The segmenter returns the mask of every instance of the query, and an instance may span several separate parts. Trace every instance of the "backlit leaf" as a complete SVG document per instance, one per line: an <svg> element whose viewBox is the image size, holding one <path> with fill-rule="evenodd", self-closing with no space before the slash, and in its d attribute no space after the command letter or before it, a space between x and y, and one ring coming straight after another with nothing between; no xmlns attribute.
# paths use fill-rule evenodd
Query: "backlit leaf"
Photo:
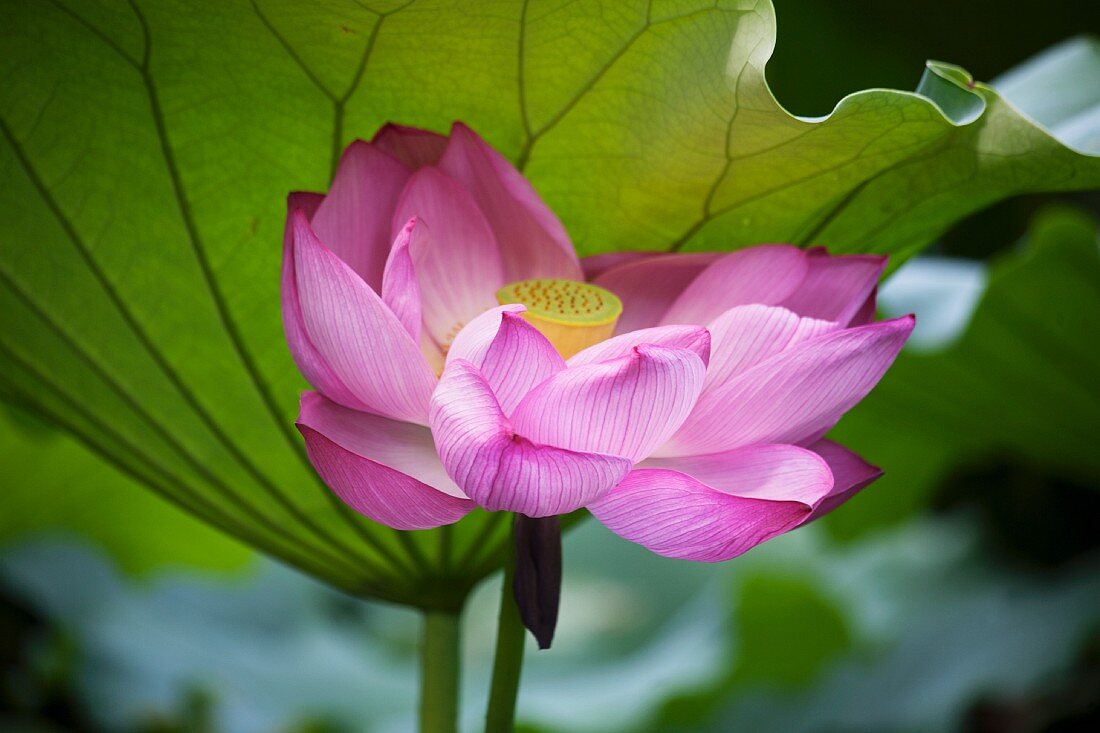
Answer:
<svg viewBox="0 0 1100 733"><path fill-rule="evenodd" d="M1003 196L1026 191L1080 189L1100 184L1098 158L1067 148L956 67L932 64L921 94L876 90L850 95L824 121L793 118L777 104L764 79L764 66L774 45L775 21L770 3L611 2L279 1L34 0L6 4L0 44L0 204L7 217L0 238L0 356L3 389L142 482L240 539L350 592L428 606L454 607L476 580L492 568L505 524L480 512L447 530L402 535L372 524L345 509L313 476L292 426L301 381L284 346L278 315L278 272L284 196L290 190L323 190L342 145L390 120L438 129L464 119L517 162L560 215L583 252L636 248L731 248L762 241L821 242L843 251L879 251L907 257L960 217Z"/></svg>

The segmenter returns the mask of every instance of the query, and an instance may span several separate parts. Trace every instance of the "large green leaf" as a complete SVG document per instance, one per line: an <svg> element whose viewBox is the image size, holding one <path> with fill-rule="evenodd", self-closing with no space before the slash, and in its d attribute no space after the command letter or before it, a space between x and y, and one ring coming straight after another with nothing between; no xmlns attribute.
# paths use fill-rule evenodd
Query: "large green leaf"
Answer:
<svg viewBox="0 0 1100 733"><path fill-rule="evenodd" d="M323 189L341 146L391 120L440 129L463 118L519 163L565 222L581 249L737 247L759 241L823 242L843 251L883 251L906 257L958 218L998 198L1022 191L1084 188L1100 184L1100 160L1067 148L954 66L931 64L922 94L877 90L847 96L828 119L812 121L789 116L776 102L763 78L775 31L771 4L688 2L356 2L40 0L5 3L0 42L0 205L7 215L0 241L0 305L6 317L0 347L4 388L139 480L224 530L347 591L424 605L452 606L493 564L504 523L479 512L452 529L414 534L390 532L349 513L312 476L291 425L301 384L283 343L276 307L282 200L289 189Z"/></svg>
<svg viewBox="0 0 1100 733"><path fill-rule="evenodd" d="M163 567L192 567L229 572L245 567L253 556L247 548L165 503L71 439L16 408L0 403L0 464L5 466L4 501L0 519L0 548L42 532L71 541L92 541L108 552L120 567L132 573L145 574Z"/></svg>
<svg viewBox="0 0 1100 733"><path fill-rule="evenodd" d="M999 458L1100 488L1100 452L1095 449L1100 431L1100 346L1100 258L1096 223L1083 213L1059 208L1043 211L1033 223L1023 252L1010 254L992 266L988 288L963 336L946 350L932 353L903 353L873 393L841 422L834 436L886 467L886 476L843 510L828 517L829 525L847 536L900 518L925 505L930 494L955 470Z"/></svg>

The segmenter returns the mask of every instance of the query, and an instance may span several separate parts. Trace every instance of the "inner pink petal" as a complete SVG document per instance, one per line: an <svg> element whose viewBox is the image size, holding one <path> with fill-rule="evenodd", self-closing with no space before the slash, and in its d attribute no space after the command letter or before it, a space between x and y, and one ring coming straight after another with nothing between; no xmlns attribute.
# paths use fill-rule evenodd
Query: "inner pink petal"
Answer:
<svg viewBox="0 0 1100 733"><path fill-rule="evenodd" d="M416 273L420 288L423 323L428 335L445 351L460 329L479 314L496 305L495 293L505 282L500 253L490 227L469 193L457 183L436 168L426 167L414 174L407 184L392 220L395 235L413 216L423 221L431 233L430 241L422 258L416 264Z"/></svg>

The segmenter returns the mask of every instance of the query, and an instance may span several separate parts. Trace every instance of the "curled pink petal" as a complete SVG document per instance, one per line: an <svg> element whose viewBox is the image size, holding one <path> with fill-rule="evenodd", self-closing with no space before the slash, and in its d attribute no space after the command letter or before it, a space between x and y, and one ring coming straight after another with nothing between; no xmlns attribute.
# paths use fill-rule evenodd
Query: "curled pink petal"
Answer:
<svg viewBox="0 0 1100 733"><path fill-rule="evenodd" d="M419 285L416 278L416 261L423 258L428 234L425 226L414 217L399 231L390 251L384 271L381 290L382 299L398 319L415 342L419 342L421 334L421 306Z"/></svg>
<svg viewBox="0 0 1100 733"><path fill-rule="evenodd" d="M721 257L723 253L692 253L688 254L662 254L632 259L604 270L592 279L593 283L610 291L621 299L623 306L623 312L617 327L618 334L658 325L668 310L689 284L707 267Z"/></svg>
<svg viewBox="0 0 1100 733"><path fill-rule="evenodd" d="M855 255L831 256L822 248L813 248L807 252L808 266L806 277L794 292L780 304L800 315L839 323L846 327L867 302L884 270L887 260L886 256L872 255Z"/></svg>
<svg viewBox="0 0 1100 733"><path fill-rule="evenodd" d="M830 333L810 339L761 361L727 381L709 387L679 431L660 451L661 455L686 455L712 453L758 443L800 443L823 432L867 394L894 360L913 328L913 316Z"/></svg>
<svg viewBox="0 0 1100 733"><path fill-rule="evenodd" d="M558 352L543 334L520 316L526 309L522 304L511 304L492 309L474 319L457 336L447 357L448 362L459 358L476 366L491 388L505 415L510 415L518 403L533 387L564 368L565 364Z"/></svg>
<svg viewBox="0 0 1100 733"><path fill-rule="evenodd" d="M292 216L294 248L293 264L299 307L305 334L330 371L357 400L351 407L363 407L386 417L420 423L426 422L428 402L436 381L417 345L378 295L346 264L319 241L302 212L297 210ZM326 392L330 398L337 399L341 396Z"/></svg>
<svg viewBox="0 0 1100 733"><path fill-rule="evenodd" d="M468 192L438 169L427 167L416 172L409 181L402 195L393 219L394 230L399 231L413 216L424 222L431 233L431 239L422 258L415 265L420 290L423 325L433 340L441 347L447 347L461 328L479 314L497 305L494 293L505 284L500 252L489 225Z"/></svg>
<svg viewBox="0 0 1100 733"><path fill-rule="evenodd" d="M510 282L536 278L583 279L582 270L569 237L558 219L542 201L530 183L502 156L494 150L466 125L459 122L452 127L450 141L438 166L471 193L490 225L502 252L506 280Z"/></svg>
<svg viewBox="0 0 1100 733"><path fill-rule="evenodd" d="M511 415L521 400L536 386L565 368L565 363L553 345L535 328L519 315L506 311L501 314L501 325L479 368L484 377L493 390L505 415Z"/></svg>
<svg viewBox="0 0 1100 733"><path fill-rule="evenodd" d="M828 464L834 479L834 485L831 491L815 506L810 519L815 519L830 512L851 498L883 475L882 469L869 463L853 452L839 444L828 440L820 440L809 445L809 449L821 456Z"/></svg>
<svg viewBox="0 0 1100 733"><path fill-rule="evenodd" d="M707 323L728 309L739 305L754 304L772 305L780 303L792 295L804 280L808 271L808 255L802 250L789 245L761 245L730 253L716 260L698 275L681 293L662 319L662 323Z"/></svg>
<svg viewBox="0 0 1100 733"><path fill-rule="evenodd" d="M354 141L343 153L332 187L312 219L312 226L320 240L377 292L381 286L384 269L391 242L391 215L409 175L408 169L390 155L363 141Z"/></svg>
<svg viewBox="0 0 1100 733"><path fill-rule="evenodd" d="M696 353L705 365L709 363L711 348L711 336L708 330L702 326L682 325L675 325L641 329L621 334L596 344L577 353L568 360L569 367L574 367L608 360L627 355L637 346L648 345L684 349Z"/></svg>
<svg viewBox="0 0 1100 733"><path fill-rule="evenodd" d="M412 171L438 163L447 147L447 137L434 132L400 125L386 123L372 138L371 144L400 161Z"/></svg>
<svg viewBox="0 0 1100 733"><path fill-rule="evenodd" d="M653 346L636 346L624 357L560 371L533 389L517 406L512 416L517 432L536 442L574 450L623 456L635 462L643 458L675 432L690 412L702 387L705 376L705 365L694 351Z"/></svg>
<svg viewBox="0 0 1100 733"><path fill-rule="evenodd" d="M668 469L636 469L603 498L588 507L595 517L613 532L658 554L668 557L708 562L724 561L737 556L765 541L796 527L805 521L811 511L810 506L798 500L785 501L737 496L714 488L684 473Z"/></svg>
<svg viewBox="0 0 1100 733"><path fill-rule="evenodd" d="M470 321L455 337L447 353L447 361L462 359L480 367L490 346L498 333L504 313L518 314L527 311L523 304L507 304L488 309Z"/></svg>
<svg viewBox="0 0 1100 733"><path fill-rule="evenodd" d="M440 457L447 472L466 494L486 509L518 512L533 517L568 513L593 501L607 492L630 471L631 461L621 457L574 451L534 443L516 433L502 411L488 383L474 365L460 358L448 363L432 399L430 423Z"/></svg>

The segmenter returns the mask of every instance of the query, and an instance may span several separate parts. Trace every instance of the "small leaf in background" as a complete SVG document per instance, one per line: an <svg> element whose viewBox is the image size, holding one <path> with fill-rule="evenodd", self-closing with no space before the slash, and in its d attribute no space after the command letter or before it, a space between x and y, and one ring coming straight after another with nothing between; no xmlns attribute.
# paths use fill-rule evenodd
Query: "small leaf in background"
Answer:
<svg viewBox="0 0 1100 733"><path fill-rule="evenodd" d="M730 681L738 685L759 683L795 687L804 686L815 678L826 664L849 646L851 638L842 613L809 583L801 579L762 575L746 579L738 590L741 599L734 616L739 643L736 653L736 666ZM798 656L776 655L775 650L790 645L798 649Z"/></svg>
<svg viewBox="0 0 1100 733"><path fill-rule="evenodd" d="M711 687L698 693L669 701L661 716L676 721L677 725L703 724L715 711L717 705L740 690L758 688L802 688L810 685L826 666L850 648L852 641L844 614L820 594L810 578L784 575L782 571L766 574L758 571L733 585L735 594L732 620L735 643L731 656L734 661L730 669Z"/></svg>

